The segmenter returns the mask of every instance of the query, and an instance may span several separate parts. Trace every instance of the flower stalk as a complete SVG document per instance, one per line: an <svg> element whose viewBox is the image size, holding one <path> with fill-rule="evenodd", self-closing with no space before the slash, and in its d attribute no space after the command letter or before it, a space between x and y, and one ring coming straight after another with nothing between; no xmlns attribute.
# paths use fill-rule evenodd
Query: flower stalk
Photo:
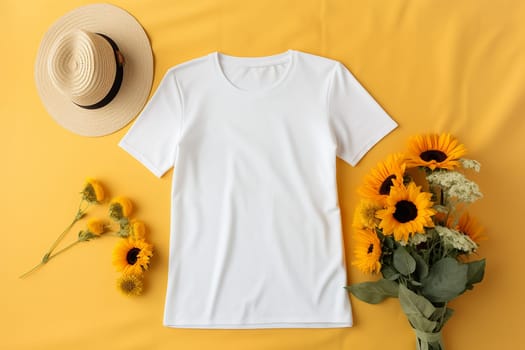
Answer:
<svg viewBox="0 0 525 350"><path fill-rule="evenodd" d="M77 211L72 221L61 233L55 240L42 258L40 263L25 273L20 276L20 278L25 278L49 262L49 260L57 255L53 253L60 243L66 236L77 222L84 218L89 207L94 204L100 204L104 199L105 192L103 187L96 179L88 178L81 193L81 199ZM87 205L83 208L84 203Z"/></svg>
<svg viewBox="0 0 525 350"><path fill-rule="evenodd" d="M85 209L82 209L82 205L85 201L83 197L80 203L79 207L75 216L71 223L65 229L58 237L53 243L44 256L45 257L41 260L46 264L48 260L52 253L74 225L84 217L89 206L89 202Z"/></svg>

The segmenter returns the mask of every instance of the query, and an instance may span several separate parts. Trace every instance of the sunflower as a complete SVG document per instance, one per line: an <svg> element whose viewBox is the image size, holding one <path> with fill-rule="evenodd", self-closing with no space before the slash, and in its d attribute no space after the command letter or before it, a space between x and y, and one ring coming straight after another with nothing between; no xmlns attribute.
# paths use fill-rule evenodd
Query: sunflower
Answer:
<svg viewBox="0 0 525 350"><path fill-rule="evenodd" d="M386 198L390 192L391 186L396 182L402 182L406 165L405 164L404 155L397 153L388 156L386 160L378 163L367 175L364 179L363 185L358 189L358 193L365 198L384 204Z"/></svg>
<svg viewBox="0 0 525 350"><path fill-rule="evenodd" d="M414 136L409 140L408 151L407 166L411 167L418 166L424 166L434 170L437 168L447 169L451 170L460 165L459 159L466 154L466 147L451 135L447 133L445 134L431 134Z"/></svg>
<svg viewBox="0 0 525 350"><path fill-rule="evenodd" d="M103 187L100 182L92 178L87 178L83 189L81 193L83 199L90 203L100 203L104 200L105 192Z"/></svg>
<svg viewBox="0 0 525 350"><path fill-rule="evenodd" d="M141 239L136 240L134 239L121 239L119 243L115 247L113 253L113 264L118 270L126 274L140 274L149 267L149 262L152 255L153 247L152 245Z"/></svg>
<svg viewBox="0 0 525 350"><path fill-rule="evenodd" d="M132 201L125 197L117 197L112 199L109 206L109 213L110 217L117 221L123 218L128 218L131 214L133 210L133 206Z"/></svg>
<svg viewBox="0 0 525 350"><path fill-rule="evenodd" d="M431 218L436 212L432 207L433 203L430 201L431 193L420 191L420 187L411 182L406 186L401 184L397 184L392 187L389 195L386 200L386 209L380 210L375 214L381 221L379 225L385 235L393 235L397 241L403 241L407 242L411 235L415 233L425 233L424 227L433 227L434 224Z"/></svg>
<svg viewBox="0 0 525 350"><path fill-rule="evenodd" d="M366 228L373 229L378 225L380 221L376 217L376 212L383 208L375 202L367 200L361 200L354 212L354 217L353 226L358 229Z"/></svg>
<svg viewBox="0 0 525 350"><path fill-rule="evenodd" d="M104 221L99 219L90 219L87 224L87 227L88 231L97 236L99 236L105 232L106 226Z"/></svg>
<svg viewBox="0 0 525 350"><path fill-rule="evenodd" d="M476 219L471 216L466 212L461 216L459 220L457 229L465 234L470 237L470 239L479 245L479 242L489 239L484 235L484 227L479 224Z"/></svg>
<svg viewBox="0 0 525 350"><path fill-rule="evenodd" d="M379 239L375 232L367 229L359 229L353 234L355 245L354 253L356 260L351 263L364 273L376 273L380 272L381 268L380 258L382 253Z"/></svg>
<svg viewBox="0 0 525 350"><path fill-rule="evenodd" d="M143 288L143 283L141 275L131 274L123 274L117 281L117 289L125 295L132 296L138 296L142 294Z"/></svg>

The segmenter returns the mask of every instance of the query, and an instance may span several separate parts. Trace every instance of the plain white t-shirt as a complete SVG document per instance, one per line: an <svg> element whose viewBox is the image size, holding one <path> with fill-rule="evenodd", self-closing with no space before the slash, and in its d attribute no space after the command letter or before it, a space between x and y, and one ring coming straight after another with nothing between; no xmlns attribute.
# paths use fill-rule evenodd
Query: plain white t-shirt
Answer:
<svg viewBox="0 0 525 350"><path fill-rule="evenodd" d="M164 317L164 326L187 328L307 328L348 327L353 324L349 296L344 288L347 283L336 179L336 155L353 166L377 142L397 125L344 66L337 61L293 50L278 55L252 58L235 57L216 52L173 67L166 73L154 95L119 145L159 177L173 166L170 249L168 280Z"/></svg>

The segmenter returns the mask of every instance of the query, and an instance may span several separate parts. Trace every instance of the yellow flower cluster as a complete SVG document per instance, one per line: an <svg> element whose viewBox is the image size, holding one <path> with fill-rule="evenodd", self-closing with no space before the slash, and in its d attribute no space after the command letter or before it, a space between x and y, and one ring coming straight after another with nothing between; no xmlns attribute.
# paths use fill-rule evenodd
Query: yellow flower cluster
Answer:
<svg viewBox="0 0 525 350"><path fill-rule="evenodd" d="M146 227L143 221L131 218L134 207L132 202L129 198L120 196L112 199L109 204L109 218L119 224L119 229L114 234L120 238L113 252L113 263L119 272L123 273L117 281L117 289L127 295L141 295L143 291L143 272L148 270L153 251L153 245L146 241ZM50 260L63 253L79 243L89 241L93 239L100 238L102 234L109 232L111 227L105 219L93 218L87 220L86 227L78 233L77 239L60 250L56 250L59 244L76 223L86 217L88 206L103 204L106 192L103 185L97 179L87 178L81 193L81 200L77 211L72 221L58 237L43 257L40 263L19 277L24 278L40 268Z"/></svg>
<svg viewBox="0 0 525 350"><path fill-rule="evenodd" d="M82 198L88 202L93 203L102 203L105 197L105 192L103 186L95 179L91 178L87 178L84 188L82 192Z"/></svg>
<svg viewBox="0 0 525 350"><path fill-rule="evenodd" d="M114 248L113 255L113 265L122 275L117 281L117 287L123 294L132 296L141 294L143 290L143 282L144 272L149 269L150 259L153 254L153 246L146 241L146 225L140 220L131 218L134 207L132 201L128 198L120 196L111 200L109 207L109 215L112 220L118 223L120 228L117 234L121 239Z"/></svg>

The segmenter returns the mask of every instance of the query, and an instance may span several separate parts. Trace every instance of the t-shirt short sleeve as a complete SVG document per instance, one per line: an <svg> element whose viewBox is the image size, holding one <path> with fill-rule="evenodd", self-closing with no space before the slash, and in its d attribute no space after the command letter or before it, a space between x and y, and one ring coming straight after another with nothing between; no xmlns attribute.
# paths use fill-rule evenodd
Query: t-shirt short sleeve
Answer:
<svg viewBox="0 0 525 350"><path fill-rule="evenodd" d="M124 138L120 141L119 146L125 150L138 160L156 176L160 177L174 165L179 135L182 124L182 103L181 92L175 74L169 70L162 80L154 94Z"/></svg>
<svg viewBox="0 0 525 350"><path fill-rule="evenodd" d="M384 110L357 80L348 69L338 62L334 70L328 94L328 110L331 128L337 142L337 156L353 166L355 166L368 150L398 125Z"/></svg>

